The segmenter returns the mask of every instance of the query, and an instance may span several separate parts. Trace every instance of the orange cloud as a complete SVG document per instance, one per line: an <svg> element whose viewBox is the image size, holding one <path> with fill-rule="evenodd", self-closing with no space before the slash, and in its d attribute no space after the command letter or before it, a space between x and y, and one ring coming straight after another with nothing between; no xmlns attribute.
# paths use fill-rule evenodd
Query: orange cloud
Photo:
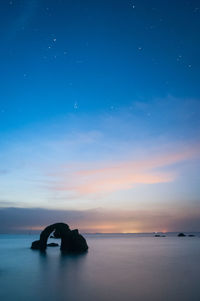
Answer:
<svg viewBox="0 0 200 301"><path fill-rule="evenodd" d="M172 181L174 179L173 175L169 174L155 174L135 173L133 172L131 173L127 172L120 173L116 175L110 172L109 173L105 172L100 174L96 174L96 177L92 176L89 178L85 179L83 174L81 177L80 175L79 184L68 188L75 191L82 195L87 194L104 192L112 192L118 190L131 189L134 185L139 184L150 184L168 182ZM84 183L80 182L84 181Z"/></svg>

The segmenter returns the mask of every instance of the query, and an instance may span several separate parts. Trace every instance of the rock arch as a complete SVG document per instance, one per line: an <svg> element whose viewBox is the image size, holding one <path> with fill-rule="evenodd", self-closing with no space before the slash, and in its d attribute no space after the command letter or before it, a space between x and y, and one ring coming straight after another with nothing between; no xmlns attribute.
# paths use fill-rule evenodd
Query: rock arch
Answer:
<svg viewBox="0 0 200 301"><path fill-rule="evenodd" d="M55 237L60 237L61 239L61 248L60 246L61 251L69 252L70 253L72 252L79 253L87 251L88 247L87 243L85 239L82 235L80 235L77 229L73 230L70 230L69 226L67 224L63 223L56 223L46 227L41 233L40 235L40 239L36 241L32 242L31 249L37 249L43 251L46 249L47 245L47 241L51 233L54 231L55 235Z"/></svg>

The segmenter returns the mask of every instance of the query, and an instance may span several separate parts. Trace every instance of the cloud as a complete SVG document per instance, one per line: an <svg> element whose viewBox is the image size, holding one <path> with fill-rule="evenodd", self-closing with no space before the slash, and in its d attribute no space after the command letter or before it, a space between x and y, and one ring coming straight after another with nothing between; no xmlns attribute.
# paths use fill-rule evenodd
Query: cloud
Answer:
<svg viewBox="0 0 200 301"><path fill-rule="evenodd" d="M0 176L3 175L8 174L9 171L5 169L0 169Z"/></svg>
<svg viewBox="0 0 200 301"><path fill-rule="evenodd" d="M64 222L69 224L71 228L79 228L81 232L88 233L102 232L107 233L131 232L135 233L140 232L169 231L169 232L184 231L188 232L191 231L198 231L200 226L200 206L187 210L187 208L180 210L176 210L172 213L165 211L137 210L108 210L104 209L80 210L52 210L37 208L0 208L0 233L26 233L32 230L40 230L52 223L59 222Z"/></svg>
<svg viewBox="0 0 200 301"><path fill-rule="evenodd" d="M146 191L158 200L172 200L172 196L177 192L184 199L184 193L173 184L180 179L181 184L190 194L191 199L196 197L194 192L190 193L193 184L192 180L199 171L196 163L192 167L188 164L183 173L183 167L185 163L196 157L199 147L197 135L199 117L194 124L191 119L192 112L198 113L197 101L172 99L156 100L149 103L135 103L132 109L123 108L107 114L97 114L93 116L84 114L51 121L47 124L40 123L28 129L22 131L18 130L10 135L1 136L1 170L9 170L7 174L1 174L1 194L2 198L15 200L17 204L21 201L32 207L34 206L74 208L89 208L99 201L101 205L109 199L128 204L133 195L136 202L147 200L150 204ZM166 183L171 183L169 193L164 195L162 193L168 185L162 185ZM185 109L182 115L178 113L184 105Z"/></svg>
<svg viewBox="0 0 200 301"><path fill-rule="evenodd" d="M70 197L84 197L90 195L96 195L115 192L115 191L131 189L140 184L155 184L173 182L177 176L177 168L173 165L195 158L198 154L198 148L194 147L190 147L182 150L177 150L173 152L156 155L150 153L146 155L148 158L123 161L99 162L76 163L62 166L54 173L47 174L50 177L55 179L49 186L49 188L59 192L71 192Z"/></svg>
<svg viewBox="0 0 200 301"><path fill-rule="evenodd" d="M4 200L0 200L0 208L16 207L24 207L26 204L22 202L17 202L17 203L13 201Z"/></svg>

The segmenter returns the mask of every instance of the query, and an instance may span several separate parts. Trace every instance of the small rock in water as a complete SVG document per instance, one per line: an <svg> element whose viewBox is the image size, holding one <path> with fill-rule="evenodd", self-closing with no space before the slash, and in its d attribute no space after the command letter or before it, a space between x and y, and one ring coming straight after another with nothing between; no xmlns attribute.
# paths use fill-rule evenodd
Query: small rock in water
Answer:
<svg viewBox="0 0 200 301"><path fill-rule="evenodd" d="M155 234L155 237L166 237L166 235Z"/></svg>
<svg viewBox="0 0 200 301"><path fill-rule="evenodd" d="M57 243L50 243L46 245L49 247L56 247L60 245Z"/></svg>
<svg viewBox="0 0 200 301"><path fill-rule="evenodd" d="M176 236L180 237L184 237L187 236L183 233L180 233Z"/></svg>

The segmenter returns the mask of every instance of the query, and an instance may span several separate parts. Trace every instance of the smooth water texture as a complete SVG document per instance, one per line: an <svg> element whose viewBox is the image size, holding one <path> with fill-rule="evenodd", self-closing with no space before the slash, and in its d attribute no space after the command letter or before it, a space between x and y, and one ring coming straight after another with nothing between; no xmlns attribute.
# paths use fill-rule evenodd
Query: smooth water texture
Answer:
<svg viewBox="0 0 200 301"><path fill-rule="evenodd" d="M109 301L113 300L164 301L200 301L200 287L199 283L200 269L200 237L163 237L158 238L142 235L96 235L85 235L89 246L88 254L81 255L62 255L58 247L50 248L44 253L30 249L31 242L39 237L31 235L0 235L0 300L6 301L45 300L71 300L76 301L80 300Z"/></svg>

